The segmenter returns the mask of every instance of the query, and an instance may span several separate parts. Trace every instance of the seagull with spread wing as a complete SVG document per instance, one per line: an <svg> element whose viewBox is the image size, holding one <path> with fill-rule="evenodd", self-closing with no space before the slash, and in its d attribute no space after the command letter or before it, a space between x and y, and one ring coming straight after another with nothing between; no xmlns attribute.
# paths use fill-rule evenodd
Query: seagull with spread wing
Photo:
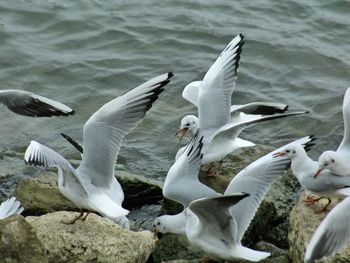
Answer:
<svg viewBox="0 0 350 263"><path fill-rule="evenodd" d="M70 163L60 155L51 149L33 140L25 152L25 159L26 163L46 167L54 167L58 168L58 185L61 193L76 204L81 210L81 214L69 223L73 223L79 219L85 220L88 212L84 218L84 209L88 211L94 211L117 222L122 223L125 227L129 227L129 221L125 218L129 211L121 207L124 198L124 194L121 186L114 175L115 167L115 163L119 154L122 141L126 135L136 127L143 119L146 113L157 99L160 93L164 90L164 86L168 84L173 74L167 73L154 78L103 105L100 109L93 114L85 124L83 131L84 143L83 141L84 154L81 163L77 169L74 169Z"/></svg>
<svg viewBox="0 0 350 263"><path fill-rule="evenodd" d="M4 104L11 111L21 115L32 117L41 117L62 116L66 116L74 114L74 110L67 106L59 102L53 100L30 92L19 90L0 90L0 103Z"/></svg>
<svg viewBox="0 0 350 263"><path fill-rule="evenodd" d="M244 147L254 146L254 143L238 138L239 134L246 128L257 123L280 118L308 113L303 111L288 113L282 113L287 109L286 105L278 103L266 103L266 105L259 103L243 105L231 106L231 99L235 86L235 82L241 54L244 43L244 38L243 34L238 34L226 47L221 53L205 75L202 81L193 82L185 88L184 95L188 100L197 105L198 111L198 117L191 115L185 116L181 121L181 125L178 133L182 137L187 133L193 135L199 130L200 136L204 136L203 147L203 155L202 164L221 160L227 155L239 148ZM283 112L279 114L267 115L250 115L258 112L262 113L267 112L271 113ZM177 152L177 159L184 151L184 147Z"/></svg>

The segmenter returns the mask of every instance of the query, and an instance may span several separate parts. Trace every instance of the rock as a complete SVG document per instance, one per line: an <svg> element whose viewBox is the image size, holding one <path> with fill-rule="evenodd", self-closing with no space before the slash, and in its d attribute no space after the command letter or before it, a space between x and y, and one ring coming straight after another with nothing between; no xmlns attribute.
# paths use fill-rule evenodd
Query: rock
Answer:
<svg viewBox="0 0 350 263"><path fill-rule="evenodd" d="M17 185L15 195L21 202L25 210L24 215L41 215L47 213L64 210L69 211L78 211L79 209L69 200L62 195L59 190L57 184L57 172L52 172L46 171L34 178L27 178L21 179ZM129 209L138 208L146 204L155 203L162 199L161 183L155 180L148 179L144 177L130 174L124 171L117 171L118 176L117 177L124 190L125 196L123 207Z"/></svg>
<svg viewBox="0 0 350 263"><path fill-rule="evenodd" d="M124 171L117 171L116 176L122 187L124 191L125 195L125 199L123 203L123 207L130 209L138 208L145 205L149 204L153 204L158 202L163 199L162 191L162 187L163 183L159 181L151 179L138 175L134 175Z"/></svg>
<svg viewBox="0 0 350 263"><path fill-rule="evenodd" d="M155 263L159 263L174 260L192 260L200 258L205 256L206 254L200 250L192 246L187 239L186 236L174 234L165 234L160 240L156 248L151 255L152 260L151 262Z"/></svg>
<svg viewBox="0 0 350 263"><path fill-rule="evenodd" d="M62 221L68 221L75 217L78 213L62 211L43 215L39 217L28 216L26 219L33 227L36 230L39 240L43 243L46 250L48 262L102 262L106 263L111 262L129 263L132 262L139 263L146 262L149 256L155 247L157 241L150 231L132 232L124 229L108 219L99 216L93 213L88 216L85 222L78 220L74 225L67 225L62 223Z"/></svg>
<svg viewBox="0 0 350 263"><path fill-rule="evenodd" d="M58 189L57 182L57 172L53 172L45 171L38 176L34 178L27 178L21 179L18 183L16 188L15 195L25 209L24 212L25 215L41 215L43 214L62 210L75 211L79 210L73 203L62 195Z"/></svg>
<svg viewBox="0 0 350 263"><path fill-rule="evenodd" d="M47 262L46 257L45 250L43 244L39 240L35 232L30 224L26 222L22 216L18 215L14 215L3 220L0 220L0 254L1 262L16 263L29 263L34 262L38 263Z"/></svg>
<svg viewBox="0 0 350 263"><path fill-rule="evenodd" d="M325 213L319 214L315 214L312 208L304 204L303 201L306 197L306 193L303 193L297 203L292 210L290 217L290 232L288 237L290 244L290 256L293 260L293 263L302 263L304 258L305 251L313 234L320 223L326 215ZM340 250L334 257L320 261L320 262L325 263L344 263L349 262L350 254L350 243L349 245ZM336 202L336 198L332 198L332 202Z"/></svg>

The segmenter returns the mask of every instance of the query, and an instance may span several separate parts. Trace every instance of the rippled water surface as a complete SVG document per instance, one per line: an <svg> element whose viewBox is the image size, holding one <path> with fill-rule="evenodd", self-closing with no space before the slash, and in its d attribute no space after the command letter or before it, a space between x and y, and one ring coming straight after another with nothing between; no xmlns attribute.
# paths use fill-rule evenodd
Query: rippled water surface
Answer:
<svg viewBox="0 0 350 263"><path fill-rule="evenodd" d="M233 100L236 104L264 100L285 102L292 109L301 109L311 111L308 115L258 125L245 131L242 137L264 144L280 145L300 136L315 134L320 140L312 156L317 157L320 151L336 147L342 138L343 124L341 111L342 97L346 88L350 85L350 1L269 1L265 0L239 1L224 0L216 1L120 1L104 0L87 1L77 0L43 1L25 0L0 1L0 73L1 89L23 89L56 99L74 108L77 114L69 118L35 119L18 116L1 107L0 140L0 151L3 157L0 161L0 174L9 175L2 180L1 192L8 194L17 178L34 174L37 170L25 168L22 159L25 149L31 140L35 139L53 148L66 157L72 159L80 158L77 152L60 137L59 132L64 132L81 141L83 125L90 115L106 102L154 76L171 70L176 74L170 85L147 115L143 123L126 138L119 161L127 170L150 177L162 179L173 162L174 155L180 144L174 136L183 115L196 112L194 107L181 98L181 92L185 85L193 80L200 80L218 54L235 35L242 32L246 39Z"/></svg>

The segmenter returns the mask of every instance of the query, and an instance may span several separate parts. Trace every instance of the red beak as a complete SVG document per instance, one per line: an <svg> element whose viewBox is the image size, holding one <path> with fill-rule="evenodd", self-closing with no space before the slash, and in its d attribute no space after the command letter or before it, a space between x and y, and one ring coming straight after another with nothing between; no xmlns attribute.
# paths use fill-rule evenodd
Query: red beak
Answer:
<svg viewBox="0 0 350 263"><path fill-rule="evenodd" d="M323 169L320 169L315 173L314 178L315 178L320 175L320 174Z"/></svg>
<svg viewBox="0 0 350 263"><path fill-rule="evenodd" d="M180 134L180 141L181 141L188 131L188 128L181 128L176 132L175 136L178 136L176 135Z"/></svg>
<svg viewBox="0 0 350 263"><path fill-rule="evenodd" d="M273 158L275 158L280 157L285 155L285 153L281 152L277 152L273 154Z"/></svg>

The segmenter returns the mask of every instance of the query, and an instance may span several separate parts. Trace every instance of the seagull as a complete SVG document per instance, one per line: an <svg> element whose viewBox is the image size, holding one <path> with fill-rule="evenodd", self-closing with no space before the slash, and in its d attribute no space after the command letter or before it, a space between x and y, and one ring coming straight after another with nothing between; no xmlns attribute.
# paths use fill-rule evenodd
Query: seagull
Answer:
<svg viewBox="0 0 350 263"><path fill-rule="evenodd" d="M309 204L314 204L323 198L327 198L328 202L325 207L320 210L314 210L319 213L326 211L331 203L330 197L335 196L346 196L350 195L350 177L342 177L334 175L328 170L323 170L317 179L313 178L318 168L318 163L310 158L302 145L296 143L292 143L282 148L281 151L274 154L275 157L282 156L291 159L291 168L294 175L298 180L303 188L310 194L320 196L319 198L309 197L304 201ZM313 141L316 138L312 138Z"/></svg>
<svg viewBox="0 0 350 263"><path fill-rule="evenodd" d="M341 143L336 151L326 151L321 154L318 161L318 166L319 164L318 170L315 174L317 177L321 171L325 169L329 170L336 175L341 176L350 176L350 161L349 163L350 155L350 96L350 86L346 91L344 97L342 110L343 114L344 126L344 134L343 139Z"/></svg>
<svg viewBox="0 0 350 263"><path fill-rule="evenodd" d="M305 111L298 111L295 112L271 115L263 116L257 116L245 121L241 121L236 123L228 123L224 125L218 129L213 133L209 135L210 139L204 140L203 144L203 154L202 165L212 162L221 160L229 154L235 151L240 148L245 147L250 147L256 145L249 141L237 137L245 129L251 125L275 119L304 114L309 112ZM195 115L189 115L182 118L180 130L188 132L192 135L196 133L198 130L201 135L205 134L207 132L201 132L200 121ZM185 150L185 147L183 147L178 150L175 159L179 158ZM206 136L204 135L204 139Z"/></svg>
<svg viewBox="0 0 350 263"><path fill-rule="evenodd" d="M120 184L114 176L115 164L118 156L122 141L126 135L136 127L143 119L147 111L151 108L153 103L164 89L164 86L168 84L173 74L167 73L154 78L129 91L121 96L114 99L104 105L90 117L84 126L83 133L84 141L83 145L84 153L81 163L77 169L74 169L70 163L60 155L51 149L35 141L32 141L26 151L24 159L27 164L32 164L37 166L54 167L58 168L58 185L59 189L63 195L72 201L81 209L81 214L68 223L74 223L79 219L85 220L89 212L84 216L84 209L88 211L94 211L117 222L122 222L128 227L128 221L125 217L129 211L121 207L124 198L124 194Z"/></svg>
<svg viewBox="0 0 350 263"><path fill-rule="evenodd" d="M17 202L15 197L12 197L1 203L0 208L0 220L4 219L12 215L17 214L21 214L25 208L21 207L21 204L18 200Z"/></svg>
<svg viewBox="0 0 350 263"><path fill-rule="evenodd" d="M18 114L26 116L35 117L65 116L72 115L75 113L71 108L59 102L53 100L30 92L18 90L0 90L0 103L6 105L9 110Z"/></svg>
<svg viewBox="0 0 350 263"><path fill-rule="evenodd" d="M275 153L279 152L283 149L279 148L264 156L252 163L242 170L233 178L225 191L224 196L228 196L242 191L251 194L230 209L231 214L236 224L234 238L235 245L242 248L241 240L267 192L275 179L279 177L289 168L291 161L286 157L276 158L273 157ZM185 208L183 212L186 216L186 209L191 205L187 203L192 202L201 198L213 198L223 196L201 183L198 179L198 174L201 156L200 150L203 139L198 140L192 139L185 151L171 168L164 184L163 194L168 198L181 203ZM161 232L164 228L166 232L177 233L183 233L183 226L188 221L183 219L183 213L172 217L168 216L158 217L154 222L155 229ZM307 136L295 141L307 148L312 146L312 136ZM237 252L237 257L241 257L243 252L250 249L244 247L241 251ZM220 239L213 238L206 241L210 243L220 242ZM244 259L249 259L255 255L248 253ZM183 162L185 157L188 162ZM264 253L264 257L269 256ZM257 252L261 254L266 252ZM202 242L207 242L203 239ZM188 238L187 229L186 234Z"/></svg>
<svg viewBox="0 0 350 263"><path fill-rule="evenodd" d="M221 259L228 260L243 259L257 262L271 255L267 252L256 251L243 246L237 240L237 223L234 216L231 212L230 209L234 208L236 204L249 197L249 193L238 193L234 194L212 198L204 198L191 202L185 213L186 215L186 234L190 243L198 247L207 253Z"/></svg>
<svg viewBox="0 0 350 263"><path fill-rule="evenodd" d="M329 212L325 218L318 227L312 237L307 247L304 259L304 263L312 263L325 257L328 257L333 255L345 245L349 242L350 238L350 197L348 197L343 200Z"/></svg>
<svg viewBox="0 0 350 263"><path fill-rule="evenodd" d="M271 115L251 117L250 115L244 117L245 112L240 112L239 118L235 117L239 122L231 122L231 98L235 85L235 81L241 53L244 42L244 38L243 34L238 34L226 47L221 53L205 75L202 81L189 84L185 90L185 94L188 93L194 94L193 90L197 90L197 98L191 100L197 104L198 110L198 117L192 115L186 116L182 119L180 128L178 132L182 138L188 131L193 135L199 129L200 136L204 136L203 147L203 155L202 164L221 160L227 155L239 148L253 146L254 143L238 138L237 138L241 131L253 124L274 119L303 114L308 113L304 111L289 113L283 113L275 115ZM178 157L185 151L182 147L175 156ZM238 107L232 111L244 111ZM252 104L250 112L255 110ZM287 107L282 106L282 111ZM188 98L192 95L184 95ZM194 86L197 88L189 88Z"/></svg>

